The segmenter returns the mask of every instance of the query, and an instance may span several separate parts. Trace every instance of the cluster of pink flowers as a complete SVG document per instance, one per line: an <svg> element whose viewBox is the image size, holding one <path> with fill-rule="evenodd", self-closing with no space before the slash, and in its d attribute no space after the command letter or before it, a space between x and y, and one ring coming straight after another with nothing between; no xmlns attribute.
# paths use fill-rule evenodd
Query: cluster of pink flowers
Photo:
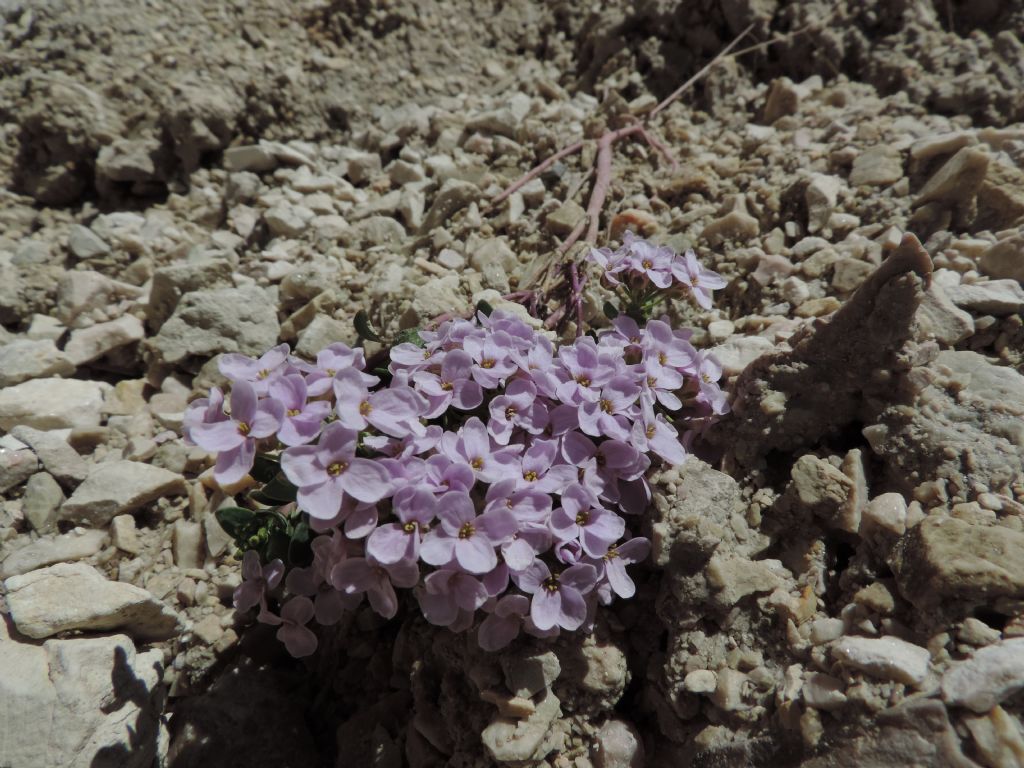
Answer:
<svg viewBox="0 0 1024 768"><path fill-rule="evenodd" d="M184 432L189 440L217 455L214 477L227 486L249 474L258 451L277 452L282 473L296 489L296 506L316 533L311 565L292 569L283 582L292 596L277 615L269 610L265 594L283 578L280 561L262 567L254 552L245 555L245 581L235 596L238 609L260 606L260 621L280 625L279 635L294 656L313 653L317 638L306 625L312 619L329 626L364 599L385 619L395 616L400 605L396 589L411 589L427 621L462 632L478 626L478 641L484 649L500 649L522 632L541 637L592 626L597 605L633 595L636 588L625 567L648 556L648 540L631 535L629 518L647 509L652 495L645 476L653 461L676 465L685 459L688 423L727 410L717 362L688 343L689 335L655 319L642 325L622 314L594 338L587 335L560 347L516 317L497 312L470 320L448 320L435 331L420 331L424 346L404 342L392 348L385 381L367 371L363 351L332 343L310 364L292 356L283 344L257 359L225 354L219 368L232 385L229 399L217 388L187 410Z"/></svg>

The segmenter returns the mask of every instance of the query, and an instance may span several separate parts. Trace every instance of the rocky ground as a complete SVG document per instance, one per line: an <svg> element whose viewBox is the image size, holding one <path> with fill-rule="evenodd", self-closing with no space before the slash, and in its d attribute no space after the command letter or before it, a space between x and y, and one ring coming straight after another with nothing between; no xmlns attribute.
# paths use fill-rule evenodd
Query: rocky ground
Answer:
<svg viewBox="0 0 1024 768"><path fill-rule="evenodd" d="M0 0L0 610L0 766L557 766L1012 766L1024 764L1024 130L1024 9L1019 2L652 0L582 11L576 2L471 3L466 0L155 3ZM725 62L652 124L680 161L678 171L641 143L618 144L603 240L624 221L679 249L690 246L731 281L710 313L679 306L674 314L724 361L734 409L683 467L661 473L650 528L655 553L638 576L638 596L605 613L595 634L489 654L412 616L387 623L363 611L321 638L321 651L306 664L287 659L272 637L229 606L240 567L212 512L231 500L211 482L210 457L178 437L185 403L217 381L218 353L258 353L283 340L306 356L333 341L355 342L352 316L361 308L387 333L525 286L584 213L594 149L559 163L492 210L487 203L520 174L561 146L643 115L750 23L753 42L774 43Z"/></svg>

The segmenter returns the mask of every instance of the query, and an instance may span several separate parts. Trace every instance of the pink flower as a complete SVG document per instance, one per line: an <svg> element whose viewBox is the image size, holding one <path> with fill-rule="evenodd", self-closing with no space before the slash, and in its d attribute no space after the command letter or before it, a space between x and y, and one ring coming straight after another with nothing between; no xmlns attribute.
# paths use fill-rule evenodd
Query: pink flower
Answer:
<svg viewBox="0 0 1024 768"><path fill-rule="evenodd" d="M626 565L641 562L647 558L651 548L649 540L641 537L637 537L617 545L610 546L598 562L602 572L601 576L606 579L614 593L623 598L630 598L635 594L636 588L634 583L626 571Z"/></svg>
<svg viewBox="0 0 1024 768"><path fill-rule="evenodd" d="M529 599L521 595L509 595L498 600L493 610L482 623L478 631L478 643L483 650L490 651L495 651L505 647L518 636L525 616L529 613L530 607Z"/></svg>
<svg viewBox="0 0 1024 768"><path fill-rule="evenodd" d="M242 381L252 384L258 396L266 395L271 384L287 372L287 364L290 348L286 343L273 348L257 359L234 353L223 354L218 361L218 368L225 377L236 383Z"/></svg>
<svg viewBox="0 0 1024 768"><path fill-rule="evenodd" d="M599 557L625 533L625 520L597 505L597 499L583 485L573 484L561 496L561 506L552 513L550 526L556 537L561 541L578 539L586 553L593 557Z"/></svg>
<svg viewBox="0 0 1024 768"><path fill-rule="evenodd" d="M521 446L500 447L492 439L482 421L475 416L468 419L457 433L445 432L438 445L438 452L453 461L468 464L476 474L477 478L487 483L493 482L509 474L510 468L514 468L518 462L518 453L522 450Z"/></svg>
<svg viewBox="0 0 1024 768"><path fill-rule="evenodd" d="M275 400L281 403L284 409L284 416L276 437L284 444L294 446L308 443L317 437L331 409L330 403L322 401L307 402L307 387L304 379L300 374L277 377L269 386L269 394Z"/></svg>
<svg viewBox="0 0 1024 768"><path fill-rule="evenodd" d="M190 429L190 435L197 445L209 451L217 451L218 455L213 475L220 484L229 485L240 481L253 466L257 440L273 436L278 430L284 416L284 405L273 399L259 401L253 384L243 380L235 382L231 395L231 416L222 421L194 423Z"/></svg>
<svg viewBox="0 0 1024 768"><path fill-rule="evenodd" d="M428 406L426 400L409 386L394 386L370 393L357 370L349 369L338 374L334 379L335 406L338 422L349 429L361 431L372 425L378 430L393 437L422 436L427 432L418 419Z"/></svg>
<svg viewBox="0 0 1024 768"><path fill-rule="evenodd" d="M242 569L243 581L233 592L233 603L236 610L244 612L258 605L265 609L266 603L266 593L272 590L279 584L284 573L284 566L282 561L278 559L272 561L265 566L261 566L258 553L252 549L244 553Z"/></svg>
<svg viewBox="0 0 1024 768"><path fill-rule="evenodd" d="M699 305L705 309L710 309L712 305L712 290L724 288L727 283L719 274L700 265L692 249L688 249L682 258L676 257L671 266L672 274L676 280L688 287Z"/></svg>
<svg viewBox="0 0 1024 768"><path fill-rule="evenodd" d="M260 622L279 626L276 636L285 646L289 653L296 658L306 657L314 653L318 644L317 637L306 625L313 617L315 612L313 604L307 597L299 596L291 599L281 607L281 615L277 616L265 610L261 612L258 618Z"/></svg>
<svg viewBox="0 0 1024 768"><path fill-rule="evenodd" d="M372 609L385 619L391 619L396 615L398 607L397 596L393 587L412 588L419 580L419 569L415 563L403 562L387 565L381 563L369 555L365 557L355 557L349 558L335 566L331 573L331 581L335 588L347 594L366 594Z"/></svg>
<svg viewBox="0 0 1024 768"><path fill-rule="evenodd" d="M452 626L460 617L460 613L471 613L484 604L488 597L486 589L479 579L463 571L450 568L443 568L428 575L424 581L423 588L417 591L417 599L427 621L438 626Z"/></svg>
<svg viewBox="0 0 1024 768"><path fill-rule="evenodd" d="M332 423L325 428L317 445L290 447L281 454L281 466L286 476L298 489L297 500L300 508L317 518L330 519L339 513L344 496L349 496L361 502L373 503L387 496L391 490L390 474L379 462L355 457L357 434L337 423Z"/></svg>
<svg viewBox="0 0 1024 768"><path fill-rule="evenodd" d="M435 518L435 514L438 504L433 493L429 489L407 486L396 493L392 501L392 510L400 522L382 525L374 530L367 539L366 553L385 565L394 564L402 561L415 562L419 557L421 538Z"/></svg>
<svg viewBox="0 0 1024 768"><path fill-rule="evenodd" d="M548 630L556 626L571 631L579 628L587 618L587 606L583 595L595 588L597 581L597 573L593 566L586 564L578 564L554 575L543 561L537 559L532 566L514 577L520 589L533 596L530 615L537 629Z"/></svg>
<svg viewBox="0 0 1024 768"><path fill-rule="evenodd" d="M492 570L497 564L496 547L512 537L516 530L516 518L506 509L498 508L477 517L472 499L466 492L452 491L441 497L437 503L440 526L429 532L424 539L421 549L421 556L425 563L442 567L453 562L469 573L482 574Z"/></svg>

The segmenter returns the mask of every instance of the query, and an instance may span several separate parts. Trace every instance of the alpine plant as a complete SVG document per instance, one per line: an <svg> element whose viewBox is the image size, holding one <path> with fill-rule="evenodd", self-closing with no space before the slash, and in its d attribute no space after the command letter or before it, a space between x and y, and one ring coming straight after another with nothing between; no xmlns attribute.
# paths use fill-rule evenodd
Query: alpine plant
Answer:
<svg viewBox="0 0 1024 768"><path fill-rule="evenodd" d="M501 649L522 633L543 638L593 627L597 606L633 596L636 588L627 567L646 560L651 544L637 533L652 496L646 477L652 467L682 464L695 428L728 411L716 360L689 344L690 333L649 315L659 300L685 293L704 308L725 280L700 265L692 251L682 255L627 234L620 250L592 250L588 259L602 271L603 284L616 291L621 309L605 304L611 326L561 345L514 316L496 311L444 322L390 348L387 366L369 372L363 350L332 343L311 364L293 356L284 344L255 359L229 353L219 361L231 391L215 388L188 408L183 427L187 440L217 455L212 475L223 487L252 487L246 506L218 510L218 518L244 552L243 582L234 595L238 610L259 609L259 621L278 626L278 636L293 656L312 655L318 644L309 622L331 625L364 601L385 620L396 616L408 592L428 622L457 632L474 631L483 649Z"/></svg>

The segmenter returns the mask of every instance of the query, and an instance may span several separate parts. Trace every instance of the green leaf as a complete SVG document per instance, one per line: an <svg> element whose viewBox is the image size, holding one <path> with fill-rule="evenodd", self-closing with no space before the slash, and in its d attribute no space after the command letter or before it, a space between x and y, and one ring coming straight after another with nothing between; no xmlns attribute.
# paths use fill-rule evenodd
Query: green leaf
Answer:
<svg viewBox="0 0 1024 768"><path fill-rule="evenodd" d="M274 478L265 484L262 488L251 496L262 503L279 504L292 502L296 500L297 489L286 477L283 473L278 473ZM269 502L263 500L269 498Z"/></svg>
<svg viewBox="0 0 1024 768"><path fill-rule="evenodd" d="M308 523L302 519L294 528L292 532L288 550L288 564L296 566L307 566L312 561L311 534Z"/></svg>
<svg viewBox="0 0 1024 768"><path fill-rule="evenodd" d="M603 311L605 315L608 319L613 320L619 315L619 310L612 304L608 301L605 301L603 305Z"/></svg>
<svg viewBox="0 0 1024 768"><path fill-rule="evenodd" d="M279 461L275 458L265 454L257 454L254 461L254 465L249 474L256 480L261 483L266 483L272 480L281 471Z"/></svg>
<svg viewBox="0 0 1024 768"><path fill-rule="evenodd" d="M483 300L479 300L476 305L476 310L482 313L486 316L490 316L494 310L492 306L487 302Z"/></svg>
<svg viewBox="0 0 1024 768"><path fill-rule="evenodd" d="M354 317L354 326L360 338L378 342L382 342L381 338L370 326L368 314L365 310L359 310Z"/></svg>
<svg viewBox="0 0 1024 768"><path fill-rule="evenodd" d="M248 537L257 525L256 513L251 510L238 507L227 507L216 510L215 517L221 526L236 542Z"/></svg>
<svg viewBox="0 0 1024 768"><path fill-rule="evenodd" d="M426 343L420 335L419 329L414 329L401 330L396 336L394 344L411 343L422 348L426 346Z"/></svg>

